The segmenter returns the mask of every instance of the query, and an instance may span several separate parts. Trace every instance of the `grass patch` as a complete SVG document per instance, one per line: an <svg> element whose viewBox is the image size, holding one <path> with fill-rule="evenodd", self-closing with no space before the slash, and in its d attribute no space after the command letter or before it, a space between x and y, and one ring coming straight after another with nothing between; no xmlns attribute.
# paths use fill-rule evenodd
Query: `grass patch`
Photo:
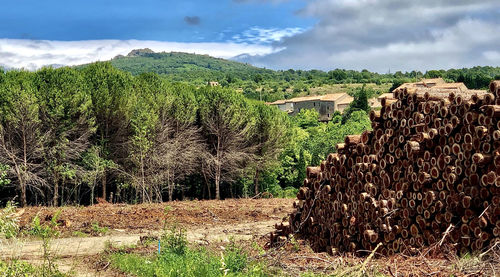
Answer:
<svg viewBox="0 0 500 277"><path fill-rule="evenodd" d="M161 248L158 254L142 255L133 253L115 252L110 255L111 264L117 269L127 274L138 276L156 276L160 277L173 276L205 276L209 277L222 276L276 276L280 272L273 272L264 264L250 261L245 251L232 242L220 253L211 252L203 248L193 248L189 246L183 230L178 228L173 228L165 232L161 239Z"/></svg>
<svg viewBox="0 0 500 277"><path fill-rule="evenodd" d="M98 222L93 222L91 225L91 233L94 235L101 236L107 234L109 232L109 228L107 227L101 227Z"/></svg>
<svg viewBox="0 0 500 277"><path fill-rule="evenodd" d="M40 276L60 277L69 276L65 274L58 271L47 271L47 268L43 266L34 266L28 263L22 261L14 260L9 261L0 261L0 276L9 277Z"/></svg>
<svg viewBox="0 0 500 277"><path fill-rule="evenodd" d="M85 233L81 231L74 231L73 233L72 231L72 236L75 237L83 238L85 237L89 237L89 234Z"/></svg>
<svg viewBox="0 0 500 277"><path fill-rule="evenodd" d="M6 205L6 207L0 210L0 237L4 237L7 239L9 239L17 236L19 229L19 219L15 212L16 206L14 203L9 201Z"/></svg>

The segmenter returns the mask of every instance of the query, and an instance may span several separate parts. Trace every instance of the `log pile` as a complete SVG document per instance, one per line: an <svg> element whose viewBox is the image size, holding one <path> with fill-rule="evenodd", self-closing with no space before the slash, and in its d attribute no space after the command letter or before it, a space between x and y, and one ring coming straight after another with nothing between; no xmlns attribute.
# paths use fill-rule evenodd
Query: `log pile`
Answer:
<svg viewBox="0 0 500 277"><path fill-rule="evenodd" d="M421 88L402 88L393 92L393 98L383 98L381 111L371 111L372 131L366 131L361 135L346 136L345 142L337 145L337 153L332 153L317 167L308 167L306 178L294 204L294 212L290 214L288 222L277 224L275 232L271 234L271 243L276 243L292 233L308 240L314 251L326 251L330 253L372 251L379 243L383 245L376 250L385 256L398 252L412 253L425 246L443 242L452 243L460 253L485 249L500 241L500 81L493 81L490 86L490 91L472 93Z"/></svg>

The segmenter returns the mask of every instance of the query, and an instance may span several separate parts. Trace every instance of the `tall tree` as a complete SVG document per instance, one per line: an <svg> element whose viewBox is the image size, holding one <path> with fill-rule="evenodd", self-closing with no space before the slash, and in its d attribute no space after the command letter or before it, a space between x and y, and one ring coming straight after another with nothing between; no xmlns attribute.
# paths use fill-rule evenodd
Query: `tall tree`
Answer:
<svg viewBox="0 0 500 277"><path fill-rule="evenodd" d="M6 74L5 78L0 87L0 93L1 97L0 106L0 163L9 166L9 175L13 177L13 184L17 187L19 194L21 206L27 206L27 190L30 189L42 194L47 185L46 172L43 165L45 148L47 145L47 138L49 134L44 133L39 115L39 106L36 97L36 88L33 81L33 74L23 71L11 71Z"/></svg>
<svg viewBox="0 0 500 277"><path fill-rule="evenodd" d="M97 129L96 134L96 140L102 151L104 159L111 160L116 164L122 164L127 157L128 149L128 141L130 110L132 86L132 79L131 75L123 72L112 67L110 63L105 63L99 62L86 66L83 70L85 81L89 87L92 104L92 115L95 116ZM101 179L102 198L107 199L108 174L110 176L110 168L105 169Z"/></svg>
<svg viewBox="0 0 500 277"><path fill-rule="evenodd" d="M52 187L53 195L52 204L56 206L65 202L65 191L75 191L73 187L66 187L70 184L75 186L79 184L84 169L80 165L79 160L90 145L89 137L94 133L94 120L90 112L91 100L82 76L78 71L68 68L53 69L45 68L35 73L35 84L38 89L36 94L39 102L42 127L49 134L47 138L49 146L45 152L45 164Z"/></svg>
<svg viewBox="0 0 500 277"><path fill-rule="evenodd" d="M256 196L259 192L259 185L260 173L271 167L275 167L279 163L278 156L282 151L287 141L286 133L289 126L289 119L287 115L275 107L269 106L262 103L256 103L254 106L256 122L253 131L253 136L252 140L255 145L254 166L254 188Z"/></svg>
<svg viewBox="0 0 500 277"><path fill-rule="evenodd" d="M200 110L200 117L204 135L206 140L208 150L204 156L204 169L207 176L214 181L216 198L221 199L220 188L221 183L233 181L237 174L243 170L251 160L253 156L255 148L251 144L249 139L252 133L252 129L255 125L251 118L247 117L248 112L251 108L247 101L240 95L230 90L204 87L198 91Z"/></svg>

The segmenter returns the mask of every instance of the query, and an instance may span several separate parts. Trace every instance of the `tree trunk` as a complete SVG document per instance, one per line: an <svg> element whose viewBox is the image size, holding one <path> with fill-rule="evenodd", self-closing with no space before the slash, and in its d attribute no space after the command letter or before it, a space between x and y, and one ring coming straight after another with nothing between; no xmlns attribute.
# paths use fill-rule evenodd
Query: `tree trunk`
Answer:
<svg viewBox="0 0 500 277"><path fill-rule="evenodd" d="M94 205L94 186L91 187L91 191L90 204L91 206Z"/></svg>
<svg viewBox="0 0 500 277"><path fill-rule="evenodd" d="M213 199L211 197L211 191L210 184L207 178L205 170L203 167L203 162L202 165L202 172L206 186L206 187L208 194L208 198L209 200Z"/></svg>
<svg viewBox="0 0 500 277"><path fill-rule="evenodd" d="M106 171L105 169L102 177L102 198L105 199L106 199L106 182L107 184L106 177Z"/></svg>
<svg viewBox="0 0 500 277"><path fill-rule="evenodd" d="M257 195L259 192L259 173L260 173L258 168L256 168L254 180L255 191L255 195Z"/></svg>
<svg viewBox="0 0 500 277"><path fill-rule="evenodd" d="M220 169L218 165L216 170L217 170L215 178L215 182L216 196L216 200L220 200Z"/></svg>
<svg viewBox="0 0 500 277"><path fill-rule="evenodd" d="M170 171L168 168L167 173L167 184L169 197L169 201L173 201L173 186L170 176Z"/></svg>
<svg viewBox="0 0 500 277"><path fill-rule="evenodd" d="M20 194L21 193L20 197L21 201L21 205L22 207L26 207L27 206L26 189L26 184L24 184L24 182L20 184L21 190Z"/></svg>
<svg viewBox="0 0 500 277"><path fill-rule="evenodd" d="M52 205L55 207L59 206L58 205L58 201L59 193L58 195L59 185L59 181L56 179L54 183L54 190L53 201Z"/></svg>
<svg viewBox="0 0 500 277"><path fill-rule="evenodd" d="M217 150L216 157L217 155L216 163L217 161L216 167L215 182L216 196L216 200L220 200L220 188L221 168L221 161L220 157L221 153L220 147L221 149L220 141L220 137L217 137Z"/></svg>

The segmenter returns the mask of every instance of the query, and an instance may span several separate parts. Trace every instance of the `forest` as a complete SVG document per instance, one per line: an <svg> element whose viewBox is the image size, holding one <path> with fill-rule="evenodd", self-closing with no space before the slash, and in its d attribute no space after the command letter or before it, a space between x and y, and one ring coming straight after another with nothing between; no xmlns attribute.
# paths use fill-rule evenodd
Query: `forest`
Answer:
<svg viewBox="0 0 500 277"><path fill-rule="evenodd" d="M148 49L133 50L128 56L118 56L111 60L112 64L118 68L136 75L148 72L154 72L174 82L184 82L198 86L204 85L209 81L218 81L223 87L227 87L242 91L247 98L258 99L269 102L281 99L286 99L309 94L311 89L336 84L373 83L378 85L383 84L391 84L394 88L405 82L413 82L422 78L434 78L441 77L448 82L464 82L469 89L486 89L492 79L500 79L500 67L480 66L469 68L442 70L430 70L426 72L415 71L405 72L400 71L384 73L371 72L365 69L360 71L341 69L336 69L328 71L316 70L273 70L255 67L248 64L201 55L174 52L168 53L155 53Z"/></svg>
<svg viewBox="0 0 500 277"><path fill-rule="evenodd" d="M343 116L339 114L329 123L318 122L318 112L305 110L295 117L290 117L276 108L246 97L232 87L216 87L190 85L185 82L173 82L164 76L154 73L133 74L117 69L109 62L100 62L76 68L44 68L35 72L14 70L0 73L0 202L14 200L22 205L44 205L93 204L99 201L135 203L168 201L182 199L221 199L229 197L248 197L264 192L274 196L294 195L304 178L306 165L319 163L345 135L359 133L370 127L366 106L359 102L366 101L366 92L361 87L349 112Z"/></svg>

